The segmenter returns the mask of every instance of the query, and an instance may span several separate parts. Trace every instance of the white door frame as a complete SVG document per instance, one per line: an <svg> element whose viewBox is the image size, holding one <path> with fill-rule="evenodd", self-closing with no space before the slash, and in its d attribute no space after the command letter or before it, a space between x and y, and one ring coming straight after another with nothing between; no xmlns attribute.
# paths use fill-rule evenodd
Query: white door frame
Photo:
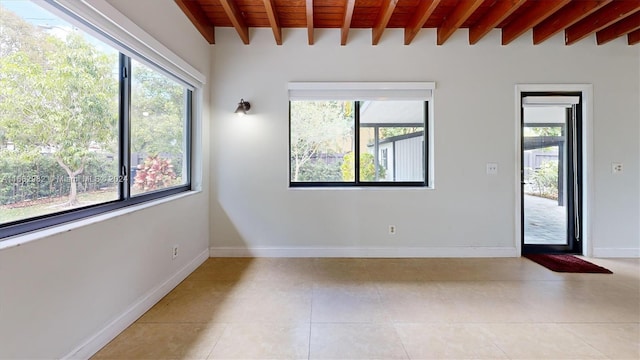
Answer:
<svg viewBox="0 0 640 360"><path fill-rule="evenodd" d="M521 173L522 169L521 152L521 117L522 111L521 96L522 92L580 92L582 96L582 184L582 254L590 258L593 253L593 246L591 240L591 226L593 194L593 84L515 84L515 129L516 145L515 150L516 154L515 198L515 246L519 255L522 251L522 223L521 219L522 201Z"/></svg>

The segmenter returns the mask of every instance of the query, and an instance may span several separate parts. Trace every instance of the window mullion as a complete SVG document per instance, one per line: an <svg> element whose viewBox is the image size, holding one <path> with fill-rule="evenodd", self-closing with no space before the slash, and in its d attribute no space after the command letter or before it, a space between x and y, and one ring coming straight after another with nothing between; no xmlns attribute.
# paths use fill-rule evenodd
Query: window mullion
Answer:
<svg viewBox="0 0 640 360"><path fill-rule="evenodd" d="M380 127L377 125L373 127L374 131L374 169L375 175L374 179L376 182L379 181L379 170L378 166L379 160L379 131Z"/></svg>
<svg viewBox="0 0 640 360"><path fill-rule="evenodd" d="M186 183L191 189L192 185L192 173L191 169L192 159L192 149L193 129L192 125L193 119L193 91L186 88L185 93L185 101L186 105L185 114L185 146L184 151L186 152L183 167L183 173L185 173L187 178Z"/></svg>
<svg viewBox="0 0 640 360"><path fill-rule="evenodd" d="M429 128L429 124L430 120L429 115L429 101L424 101L424 116L423 139L423 164L424 182L427 186L431 185L429 183L429 143L430 139Z"/></svg>
<svg viewBox="0 0 640 360"><path fill-rule="evenodd" d="M359 185L360 181L360 145L359 147L360 141L360 101L354 101L354 118L355 122L354 127L354 183Z"/></svg>
<svg viewBox="0 0 640 360"><path fill-rule="evenodd" d="M120 124L119 150L120 156L119 160L121 181L119 182L120 192L120 199L129 199L131 195L130 191L131 187L131 160L130 149L131 127L130 123L131 105L131 58L121 53L120 56Z"/></svg>

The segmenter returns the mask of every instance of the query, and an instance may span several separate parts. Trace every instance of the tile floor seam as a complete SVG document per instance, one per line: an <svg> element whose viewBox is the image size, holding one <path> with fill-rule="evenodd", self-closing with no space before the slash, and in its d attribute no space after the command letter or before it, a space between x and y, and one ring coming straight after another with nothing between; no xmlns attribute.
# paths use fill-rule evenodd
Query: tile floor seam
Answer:
<svg viewBox="0 0 640 360"><path fill-rule="evenodd" d="M609 356L601 351L593 345L592 345L590 341L580 334L570 328L563 326L564 330L572 334L580 340L588 345L603 356L604 358L609 359L614 359L613 357ZM597 323L603 325L617 325L621 323ZM570 324L577 325L592 325L593 323L588 324L586 323L572 323ZM638 346L640 349L640 336L638 339ZM640 323L622 323L625 324L636 324L640 325ZM568 323L564 323L561 325L571 325Z"/></svg>
<svg viewBox="0 0 640 360"><path fill-rule="evenodd" d="M599 354L605 359L609 359L610 357L606 355L584 339L579 335L569 329L564 328L559 325L557 326L563 328L563 330L571 334L585 345L590 348L594 351Z"/></svg>
<svg viewBox="0 0 640 360"><path fill-rule="evenodd" d="M405 341L403 341L402 337L401 337L397 327L395 324L392 324L393 327L396 332L396 336L397 335L399 340L407 359L412 360L412 358L409 353L406 347Z"/></svg>
<svg viewBox="0 0 640 360"><path fill-rule="evenodd" d="M500 345L493 340L491 340L492 345L494 346L501 351L504 355L506 359L513 360L514 358L507 353Z"/></svg>
<svg viewBox="0 0 640 360"><path fill-rule="evenodd" d="M219 321L208 321L204 322L200 321L136 321L133 323L144 324L225 324L229 322Z"/></svg>
<svg viewBox="0 0 640 360"><path fill-rule="evenodd" d="M308 344L307 349L307 360L310 360L311 358L311 336L312 328L312 324L310 321L309 326Z"/></svg>
<svg viewBox="0 0 640 360"><path fill-rule="evenodd" d="M215 340L215 342L209 351L205 359L208 360L210 359L216 347L220 341L221 338L223 337L227 330L229 326L229 324L227 323L225 323L224 328L222 331L221 335Z"/></svg>
<svg viewBox="0 0 640 360"><path fill-rule="evenodd" d="M312 284L311 293L310 307L309 316L309 332L308 339L307 356L307 360L311 360L311 345L312 337L313 317L313 307L314 299L313 290L313 286Z"/></svg>
<svg viewBox="0 0 640 360"><path fill-rule="evenodd" d="M557 328L562 330L572 335L576 339L581 342L583 347L585 346L589 348L596 353L600 355L602 359L610 359L610 357L600 351L583 339L578 335L568 329L564 329L560 326L561 324L553 322L548 322L546 323L538 323L535 325L553 325ZM508 357L511 359L528 359L530 358L514 357ZM501 348L498 344L494 342L495 345L499 347L502 351L506 353L506 351ZM567 360L569 358L563 357Z"/></svg>

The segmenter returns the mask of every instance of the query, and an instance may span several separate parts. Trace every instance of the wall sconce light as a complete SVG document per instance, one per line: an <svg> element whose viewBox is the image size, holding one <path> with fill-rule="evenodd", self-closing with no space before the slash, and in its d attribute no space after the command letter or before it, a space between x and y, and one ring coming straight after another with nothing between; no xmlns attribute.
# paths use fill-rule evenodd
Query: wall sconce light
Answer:
<svg viewBox="0 0 640 360"><path fill-rule="evenodd" d="M247 114L251 107L250 103L241 99L235 112L238 116L243 116Z"/></svg>

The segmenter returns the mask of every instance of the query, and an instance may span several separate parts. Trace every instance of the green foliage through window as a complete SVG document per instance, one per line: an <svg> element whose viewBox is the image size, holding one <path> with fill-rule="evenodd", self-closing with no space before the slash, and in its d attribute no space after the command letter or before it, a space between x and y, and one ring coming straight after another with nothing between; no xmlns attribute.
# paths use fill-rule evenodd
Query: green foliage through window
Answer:
<svg viewBox="0 0 640 360"><path fill-rule="evenodd" d="M122 201L124 207L131 198L147 191L183 187L189 184L187 168L190 90L162 72L121 54L117 50L31 3L24 2L25 9L11 11L12 3L0 2L0 225L18 221L27 222L42 215L79 209L114 201ZM53 25L43 25L34 18L24 15L29 6L34 12L46 13ZM128 117L120 118L123 108L129 109ZM120 70L127 67L127 76L120 77ZM122 88L130 88L130 92L123 92ZM8 236L3 231L0 237Z"/></svg>
<svg viewBox="0 0 640 360"><path fill-rule="evenodd" d="M315 186L327 183L339 185L345 184L402 183L413 186L424 186L426 175L426 151L425 132L427 116L425 102L412 100L395 101L391 100L361 101L298 101L290 101L290 185L295 186ZM354 160L355 155L359 157L358 165ZM354 178L357 170L359 174L358 181Z"/></svg>
<svg viewBox="0 0 640 360"><path fill-rule="evenodd" d="M371 182L385 177L385 168L378 164L378 173L376 178L376 172L373 155L368 153L360 153L360 169L359 176L361 181ZM341 167L343 180L346 181L355 181L354 166L354 152L349 152L344 157L344 161Z"/></svg>
<svg viewBox="0 0 640 360"><path fill-rule="evenodd" d="M531 173L529 181L533 184L533 189L536 195L553 199L558 199L558 161L547 161L540 165L540 167Z"/></svg>

